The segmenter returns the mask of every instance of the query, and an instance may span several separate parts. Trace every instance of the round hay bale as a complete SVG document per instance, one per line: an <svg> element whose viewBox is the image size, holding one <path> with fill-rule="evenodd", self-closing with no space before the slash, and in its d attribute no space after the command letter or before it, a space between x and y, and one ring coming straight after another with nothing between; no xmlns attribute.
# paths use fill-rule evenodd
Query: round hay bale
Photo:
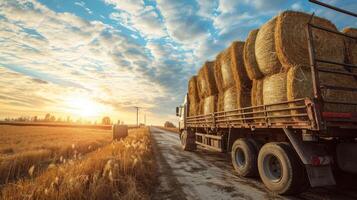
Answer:
<svg viewBox="0 0 357 200"><path fill-rule="evenodd" d="M313 98L313 88L311 75L311 71L307 68L298 67L294 67L289 70L287 77L287 96L288 100L293 100L306 97ZM352 76L337 74L326 73L320 72L319 74L320 84L333 85L333 86L357 88L357 82ZM326 101L354 102L357 102L357 92L346 91L327 89L321 89L322 98ZM324 111L331 112L357 112L357 106L351 105L335 104L325 103L323 109ZM292 110L291 113L294 114L302 113L302 110ZM290 107L298 105L296 104L289 104ZM297 120L305 119L300 117L301 118L293 118Z"/></svg>
<svg viewBox="0 0 357 200"><path fill-rule="evenodd" d="M286 88L287 80L287 73L283 72L266 77L263 80L263 101L265 105L270 104L278 103L282 102L287 101L287 86ZM267 116L276 116L287 115L291 113L288 111L271 111L273 112L268 112ZM284 104L282 105L273 105L267 106L267 110L283 109L288 107L288 106ZM271 121L269 122L279 122L288 121L288 119L286 118L274 118L269 120Z"/></svg>
<svg viewBox="0 0 357 200"><path fill-rule="evenodd" d="M259 69L262 73L263 75L267 76L272 75L278 73L282 70L282 67L275 50L275 35L274 37L276 22L276 17L275 17L269 21L262 26L259 30L256 38L255 45L255 54Z"/></svg>
<svg viewBox="0 0 357 200"><path fill-rule="evenodd" d="M252 106L256 106L263 105L263 80L261 79L253 79L252 82L251 98L251 102ZM263 117L264 115L264 113L256 113L258 114L254 114L253 117ZM265 109L261 108L254 108L253 111L256 112L262 111ZM262 122L265 120L261 119L256 119L253 121L258 122Z"/></svg>
<svg viewBox="0 0 357 200"><path fill-rule="evenodd" d="M198 83L197 85L198 87L199 98L203 98L216 94L218 90L217 91L216 83L214 75L214 68L215 62L213 61L208 61L204 63L204 64L201 68L198 73L198 79L197 77Z"/></svg>
<svg viewBox="0 0 357 200"><path fill-rule="evenodd" d="M249 90L250 92L251 86L251 81L248 76L246 69L244 65L243 53L244 47L244 42L240 41L234 41L229 48L231 53L232 60L231 71L236 84L237 89L240 90Z"/></svg>
<svg viewBox="0 0 357 200"><path fill-rule="evenodd" d="M218 93L217 111L221 112L219 111L224 111L224 92L220 93Z"/></svg>
<svg viewBox="0 0 357 200"><path fill-rule="evenodd" d="M199 104L200 99L198 95L197 82L197 76L192 76L189 81L188 86L188 98L190 103L189 106L189 116L194 116L198 114Z"/></svg>
<svg viewBox="0 0 357 200"><path fill-rule="evenodd" d="M287 76L287 97L288 101L291 101L297 99L304 98L309 97L307 98L312 98L313 96L312 81L312 77L311 70L308 69L310 68L298 67L293 67L289 69ZM291 114L299 114L306 113L306 109L299 109L295 110L290 110ZM304 105L304 103L290 103L289 106L291 108ZM309 119L306 117L294 117L292 118L296 121L303 121Z"/></svg>
<svg viewBox="0 0 357 200"><path fill-rule="evenodd" d="M294 11L286 11L278 15L275 32L275 41L277 54L280 61L286 70L292 67L299 66L303 66L307 67L310 66L306 28L311 16L311 15L305 13ZM317 29L313 29L313 36L314 44L315 46L316 58L343 63L344 59L344 43L342 37ZM312 23L337 32L336 26L328 20L318 17L313 17ZM334 65L320 63L319 67L329 67L337 69L342 69L342 67Z"/></svg>
<svg viewBox="0 0 357 200"><path fill-rule="evenodd" d="M204 106L204 99L200 99L198 107L198 113L199 115L203 115L204 113L204 108L203 110Z"/></svg>
<svg viewBox="0 0 357 200"><path fill-rule="evenodd" d="M346 52L345 50L346 56L346 62L350 64L357 64L357 41L349 38L348 38L346 39L345 40L345 46ZM348 35L353 37L357 37L357 30L356 28L346 27L348 28L344 28L342 32ZM355 71L357 70L352 70Z"/></svg>
<svg viewBox="0 0 357 200"><path fill-rule="evenodd" d="M235 82L233 77L231 68L232 62L232 58L230 48L227 48L219 54L216 58L216 62L214 69L214 73L216 81L218 91L222 93L227 89L235 85Z"/></svg>
<svg viewBox="0 0 357 200"><path fill-rule="evenodd" d="M209 96L203 99L203 114L210 114L217 111L217 95L212 95L210 96Z"/></svg>
<svg viewBox="0 0 357 200"><path fill-rule="evenodd" d="M228 111L237 109L238 104L237 103L237 89L236 87L232 87L228 89L224 92L224 101L223 103L224 111Z"/></svg>
<svg viewBox="0 0 357 200"><path fill-rule="evenodd" d="M248 77L252 80L254 79L258 79L263 78L263 74L262 73L259 69L258 64L256 60L255 53L255 45L256 37L258 33L259 29L254 29L256 30L253 30L249 33L245 43L243 52L244 58L243 56L244 61L244 65L246 69Z"/></svg>
<svg viewBox="0 0 357 200"><path fill-rule="evenodd" d="M263 80L261 79L253 79L252 83L251 98L251 102L252 106L256 106L263 105Z"/></svg>
<svg viewBox="0 0 357 200"><path fill-rule="evenodd" d="M250 107L251 105L251 90L243 90L237 89L237 107L240 108Z"/></svg>

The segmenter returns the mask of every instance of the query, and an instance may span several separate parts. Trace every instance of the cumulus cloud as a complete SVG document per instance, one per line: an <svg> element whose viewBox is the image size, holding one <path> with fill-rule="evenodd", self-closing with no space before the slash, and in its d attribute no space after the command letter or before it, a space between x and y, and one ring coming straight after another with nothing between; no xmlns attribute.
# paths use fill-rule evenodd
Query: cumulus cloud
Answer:
<svg viewBox="0 0 357 200"><path fill-rule="evenodd" d="M99 102L110 102L117 107L125 108L138 104L151 108L155 106L156 98L166 95L166 88L147 74L150 69L151 58L146 54L147 50L133 40L132 41L110 26L98 21L89 22L69 13L57 13L36 2L24 4L20 2L13 3L3 2L0 13L2 17L0 21L0 37L1 47L0 52L1 66L9 70L32 77L30 87L37 88L49 87L48 91L54 90L54 94L40 93L36 89L28 90L27 94L37 91L33 98L44 102L45 97L57 94L64 97L70 95L57 88L63 88L80 93L84 93L97 97ZM18 84L12 85L7 82L1 84L14 89L24 88L28 82L14 80ZM4 95L3 86L0 93ZM21 92L13 92L13 94L21 94ZM27 99L21 96L17 99ZM57 89L50 89L55 85ZM62 102L58 99L57 103Z"/></svg>
<svg viewBox="0 0 357 200"><path fill-rule="evenodd" d="M122 1L106 0L105 2L110 5L114 5L114 6L117 11L110 14L110 18L117 21L129 29L133 31L137 31L144 37L154 38L158 38L166 36L166 32L161 20L157 12L154 7L150 6L144 6L143 1Z"/></svg>

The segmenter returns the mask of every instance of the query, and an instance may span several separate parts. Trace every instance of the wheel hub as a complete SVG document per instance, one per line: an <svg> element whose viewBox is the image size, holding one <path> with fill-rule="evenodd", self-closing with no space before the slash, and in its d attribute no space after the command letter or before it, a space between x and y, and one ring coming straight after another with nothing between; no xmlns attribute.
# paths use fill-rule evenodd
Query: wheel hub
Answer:
<svg viewBox="0 0 357 200"><path fill-rule="evenodd" d="M238 148L235 153L236 159L236 163L239 168L243 168L246 164L246 161L244 151L242 149Z"/></svg>
<svg viewBox="0 0 357 200"><path fill-rule="evenodd" d="M278 182L281 180L282 176L282 168L280 160L274 155L270 154L271 155L267 155L265 159L264 158L265 173L268 178L273 182Z"/></svg>

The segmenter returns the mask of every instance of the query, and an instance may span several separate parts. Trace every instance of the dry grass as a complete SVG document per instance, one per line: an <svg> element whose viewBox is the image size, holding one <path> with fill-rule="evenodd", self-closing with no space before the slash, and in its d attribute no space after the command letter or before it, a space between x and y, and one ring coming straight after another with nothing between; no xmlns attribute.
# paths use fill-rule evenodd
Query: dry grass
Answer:
<svg viewBox="0 0 357 200"><path fill-rule="evenodd" d="M55 166L56 164L65 163L69 160L81 159L83 155L109 143L111 139L111 131L105 130L82 129L70 128L44 127L30 127L8 126L0 126L0 184L5 184L24 177L33 177L39 174L45 169L50 166Z"/></svg>
<svg viewBox="0 0 357 200"><path fill-rule="evenodd" d="M104 199L108 200L113 199L146 199L150 198L150 193L156 180L155 178L155 162L152 154L150 138L147 127L139 129L134 129L129 131L129 136L124 140L117 141L98 150L89 154L85 159L73 161L53 168L48 170L36 178L17 182L16 184L8 184L2 191L1 198L13 200L20 199L56 199L60 200L65 199Z"/></svg>

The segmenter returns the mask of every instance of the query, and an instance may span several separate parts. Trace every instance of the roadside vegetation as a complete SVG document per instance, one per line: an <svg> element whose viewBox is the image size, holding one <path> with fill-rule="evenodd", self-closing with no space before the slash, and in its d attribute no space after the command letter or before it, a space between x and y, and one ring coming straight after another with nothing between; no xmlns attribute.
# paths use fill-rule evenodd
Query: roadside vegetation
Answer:
<svg viewBox="0 0 357 200"><path fill-rule="evenodd" d="M28 178L36 176L48 168L52 168L57 165L82 159L84 155L110 143L111 137L111 131L87 129L66 128L46 127L30 127L8 126L0 126L0 184L3 185L17 180L21 178Z"/></svg>
<svg viewBox="0 0 357 200"><path fill-rule="evenodd" d="M38 176L30 179L20 180L12 184L7 184L1 191L1 199L17 200L20 199L55 199L59 200L70 199L104 199L108 200L115 199L148 199L156 181L155 177L156 169L154 158L152 154L151 143L148 128L143 128L129 130L129 136L123 140L115 141L108 145L93 152L89 153L82 159L75 160L58 165L47 170Z"/></svg>

